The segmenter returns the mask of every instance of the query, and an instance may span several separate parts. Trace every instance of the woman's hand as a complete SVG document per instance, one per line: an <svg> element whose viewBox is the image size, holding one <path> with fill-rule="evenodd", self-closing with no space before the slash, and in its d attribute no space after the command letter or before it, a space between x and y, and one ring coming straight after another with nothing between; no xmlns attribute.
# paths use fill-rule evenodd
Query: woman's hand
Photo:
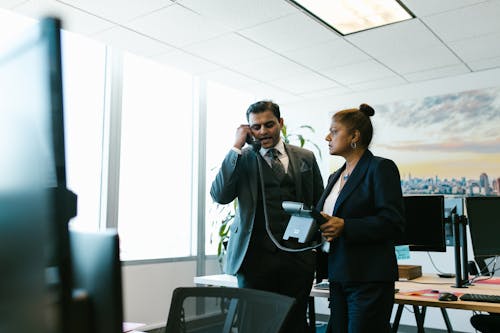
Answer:
<svg viewBox="0 0 500 333"><path fill-rule="evenodd" d="M329 215L321 211L321 215L327 219L328 221L320 225L320 229L322 232L322 236L329 242L333 241L336 238L340 236L343 231L344 227L344 219L333 216L329 216Z"/></svg>

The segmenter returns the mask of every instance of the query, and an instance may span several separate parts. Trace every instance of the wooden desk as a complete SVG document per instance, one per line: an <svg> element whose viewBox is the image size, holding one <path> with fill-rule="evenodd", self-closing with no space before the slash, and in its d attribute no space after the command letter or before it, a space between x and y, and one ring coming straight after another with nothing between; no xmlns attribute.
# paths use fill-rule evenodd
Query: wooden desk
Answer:
<svg viewBox="0 0 500 333"><path fill-rule="evenodd" d="M500 313L500 304L496 303L474 302L458 300L459 301L440 301L436 298L432 298L415 295L409 295L404 293L426 289L436 290L440 292L449 292L457 294L459 296L464 293L481 294L500 295L500 285L485 284L477 283L467 288L454 288L455 280L440 278L436 276L424 275L423 277L408 281L397 281L395 287L399 289L399 293L395 294L395 302L398 306L393 325L393 332L397 332L398 327L402 312L405 305L409 305L413 306L414 313L417 326L417 332L424 333L424 323L427 306L440 308L448 333L453 333L452 326L447 314L446 309L453 309L481 311Z"/></svg>
<svg viewBox="0 0 500 333"><path fill-rule="evenodd" d="M480 302L460 301L445 302L434 299L425 298L418 296L403 295L400 293L426 289L434 289L443 292L448 292L460 294L466 293L477 294L481 294L500 295L500 285L484 284L477 283L467 288L455 288L451 286L455 284L455 279L446 279L435 276L424 275L423 277L408 281L400 281L396 282L396 287L401 292L396 294L395 301L398 304L405 304L423 306L428 306L444 308L449 308L465 310L482 311L500 313L500 303L488 303Z"/></svg>
<svg viewBox="0 0 500 333"><path fill-rule="evenodd" d="M426 289L438 290L440 292L450 292L459 294L468 293L500 295L500 285L486 284L477 283L467 288L456 288L452 287L455 283L455 278L447 279L425 274L424 276L408 281L397 281L395 287L400 290L395 295L395 302L398 306L393 325L393 331L397 332L401 315L405 304L413 306L417 327L419 332L424 332L423 324L425 319L426 307L436 307L441 309L448 332L453 332L446 310L447 309L454 309L480 311L500 313L500 303L492 303L461 301L462 300L446 302L433 298L414 295L405 295L404 293ZM235 276L221 274L219 275L214 275L195 277L194 284L232 287L237 287L237 281ZM313 287L309 296L316 297L329 297L329 291L325 290L317 289Z"/></svg>

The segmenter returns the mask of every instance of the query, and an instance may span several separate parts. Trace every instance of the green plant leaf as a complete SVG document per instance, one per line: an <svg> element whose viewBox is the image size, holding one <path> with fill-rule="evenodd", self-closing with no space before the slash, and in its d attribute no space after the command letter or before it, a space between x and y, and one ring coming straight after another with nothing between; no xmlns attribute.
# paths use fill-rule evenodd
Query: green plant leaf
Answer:
<svg viewBox="0 0 500 333"><path fill-rule="evenodd" d="M298 138L300 143L300 147L303 147L306 141L302 135L298 135Z"/></svg>
<svg viewBox="0 0 500 333"><path fill-rule="evenodd" d="M298 128L305 128L309 129L312 133L315 133L315 131L313 127L309 125L302 125Z"/></svg>
<svg viewBox="0 0 500 333"><path fill-rule="evenodd" d="M287 137L287 126L285 125L283 125L281 131L284 137Z"/></svg>

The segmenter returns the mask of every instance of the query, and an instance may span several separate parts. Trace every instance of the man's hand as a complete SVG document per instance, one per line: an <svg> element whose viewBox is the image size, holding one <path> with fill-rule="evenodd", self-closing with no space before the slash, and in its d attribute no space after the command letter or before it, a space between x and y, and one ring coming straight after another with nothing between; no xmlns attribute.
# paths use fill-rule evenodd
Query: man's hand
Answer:
<svg viewBox="0 0 500 333"><path fill-rule="evenodd" d="M238 149L242 149L246 142L247 136L252 136L252 133L249 126L250 125L242 124L237 129L235 137L235 142L233 146Z"/></svg>

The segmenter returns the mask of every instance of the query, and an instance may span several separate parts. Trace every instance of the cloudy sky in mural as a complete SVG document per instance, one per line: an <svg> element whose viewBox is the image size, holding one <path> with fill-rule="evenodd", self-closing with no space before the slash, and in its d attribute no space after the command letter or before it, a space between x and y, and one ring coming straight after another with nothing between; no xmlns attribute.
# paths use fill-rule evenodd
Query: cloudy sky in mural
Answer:
<svg viewBox="0 0 500 333"><path fill-rule="evenodd" d="M372 148L376 154L394 159L399 166L403 179L410 175L417 177L463 177L477 179L480 173L486 172L490 178L500 177L500 88L492 88L424 98L420 100L403 101L382 105L374 105L377 114L372 118L375 130Z"/></svg>

